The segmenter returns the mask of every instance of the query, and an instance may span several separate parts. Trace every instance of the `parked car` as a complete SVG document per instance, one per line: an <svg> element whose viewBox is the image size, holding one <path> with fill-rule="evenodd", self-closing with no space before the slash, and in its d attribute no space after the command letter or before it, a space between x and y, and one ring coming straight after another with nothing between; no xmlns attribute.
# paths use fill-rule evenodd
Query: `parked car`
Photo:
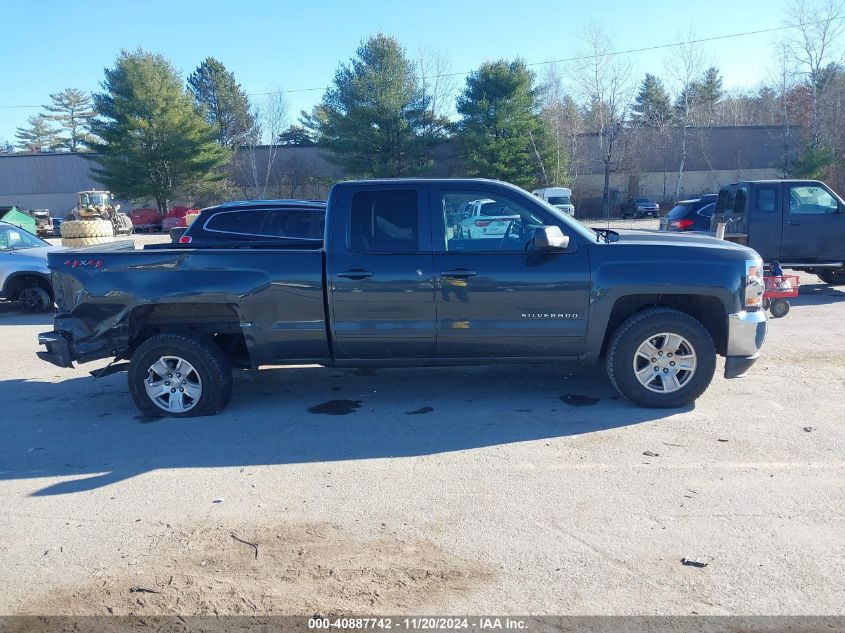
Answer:
<svg viewBox="0 0 845 633"><path fill-rule="evenodd" d="M574 217L575 213L575 209L571 199L572 194L571 189L563 187L548 187L550 188L536 189L531 193L544 200L556 208Z"/></svg>
<svg viewBox="0 0 845 633"><path fill-rule="evenodd" d="M520 216L516 213L505 203L499 200L481 199L472 202L467 208L467 217L461 221L458 231L458 237L464 239L501 239L508 233L512 236L517 236L512 230L513 224L520 221Z"/></svg>
<svg viewBox="0 0 845 633"><path fill-rule="evenodd" d="M710 228L723 221L727 224L725 239L752 247L767 263L777 259L782 267L816 274L825 283L833 285L845 284L845 201L824 183L812 180L768 180L739 182L721 186Z"/></svg>
<svg viewBox="0 0 845 633"><path fill-rule="evenodd" d="M648 216L657 218L659 215L659 205L654 201L648 198L642 197L632 197L626 202L620 205L620 212L623 219L630 217L638 219Z"/></svg>
<svg viewBox="0 0 845 633"><path fill-rule="evenodd" d="M53 297L50 272L47 265L47 253L63 250L61 247L51 245L38 237L19 227L0 221L0 298L19 302L25 310L35 312L50 309L53 304Z"/></svg>
<svg viewBox="0 0 845 633"><path fill-rule="evenodd" d="M162 231L162 226L163 218L161 212L155 208L137 208L130 211L129 216L135 232L158 232Z"/></svg>
<svg viewBox="0 0 845 633"><path fill-rule="evenodd" d="M701 197L677 202L670 212L660 220L660 230L669 231L709 231L712 217L717 199L717 194L706 194Z"/></svg>
<svg viewBox="0 0 845 633"><path fill-rule="evenodd" d="M727 378L741 376L757 360L768 326L762 303L761 261L752 249L703 236L592 230L518 187L496 181L464 179L403 179L343 182L333 186L328 200L324 245L309 239L246 243L226 242L210 250L183 244L135 251L129 241L48 255L58 309L52 331L39 334L42 359L62 367L107 358L130 360L109 370L128 369L129 390L137 407L146 414L182 417L216 413L226 405L232 392L232 366L255 367L268 364L315 363L328 366L474 364L579 360L604 362L614 388L631 402L648 407L678 407L692 402L707 388L715 371L717 353L725 356L724 373ZM443 208L469 199L506 209L520 219L511 228L520 239L474 233L475 237L450 235Z"/></svg>
<svg viewBox="0 0 845 633"><path fill-rule="evenodd" d="M326 206L325 202L290 200L268 200L262 201L234 202L204 209L180 237L179 243L196 245L217 243L223 241L253 241L283 239L308 239L322 242L324 235Z"/></svg>

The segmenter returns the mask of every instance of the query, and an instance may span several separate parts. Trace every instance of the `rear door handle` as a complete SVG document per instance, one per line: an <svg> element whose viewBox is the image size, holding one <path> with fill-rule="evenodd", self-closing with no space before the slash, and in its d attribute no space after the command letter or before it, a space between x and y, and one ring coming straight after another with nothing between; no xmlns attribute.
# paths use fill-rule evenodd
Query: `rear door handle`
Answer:
<svg viewBox="0 0 845 633"><path fill-rule="evenodd" d="M372 277L373 273L369 271L365 271L361 269L353 269L351 270L337 273L336 276L342 278L354 280L360 280Z"/></svg>
<svg viewBox="0 0 845 633"><path fill-rule="evenodd" d="M796 226L801 224L801 222L796 220L788 220L788 224L791 225Z"/></svg>
<svg viewBox="0 0 845 633"><path fill-rule="evenodd" d="M455 269L453 270L448 270L440 272L440 276L444 278L463 279L475 276L478 274L474 271L466 269Z"/></svg>

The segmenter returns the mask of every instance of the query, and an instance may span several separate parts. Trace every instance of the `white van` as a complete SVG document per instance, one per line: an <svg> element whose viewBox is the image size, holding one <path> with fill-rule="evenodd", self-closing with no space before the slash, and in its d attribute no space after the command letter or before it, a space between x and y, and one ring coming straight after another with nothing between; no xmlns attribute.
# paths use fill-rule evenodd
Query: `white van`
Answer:
<svg viewBox="0 0 845 633"><path fill-rule="evenodd" d="M563 187L549 187L551 188L535 189L532 194L544 200L558 209L574 217L575 211L573 204L571 202L571 189Z"/></svg>

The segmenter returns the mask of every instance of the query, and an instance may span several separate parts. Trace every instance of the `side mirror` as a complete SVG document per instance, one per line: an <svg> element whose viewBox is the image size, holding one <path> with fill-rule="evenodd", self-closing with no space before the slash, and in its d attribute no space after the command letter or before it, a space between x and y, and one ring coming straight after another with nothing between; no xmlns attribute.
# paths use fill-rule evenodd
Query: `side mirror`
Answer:
<svg viewBox="0 0 845 633"><path fill-rule="evenodd" d="M531 240L531 246L533 250L566 250L569 246L569 236L564 235L559 227L555 226L543 226L535 229L534 233Z"/></svg>

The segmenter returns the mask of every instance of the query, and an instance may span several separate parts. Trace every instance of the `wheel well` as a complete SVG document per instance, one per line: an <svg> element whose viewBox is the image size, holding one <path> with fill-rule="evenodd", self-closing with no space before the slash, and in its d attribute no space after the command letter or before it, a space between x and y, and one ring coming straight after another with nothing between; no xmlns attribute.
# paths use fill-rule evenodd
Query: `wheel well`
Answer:
<svg viewBox="0 0 845 633"><path fill-rule="evenodd" d="M199 334L207 337L219 347L227 356L232 365L249 365L249 356L241 325L241 319L235 308L226 304L175 303L146 305L133 309L129 316L129 347L127 355L131 354L143 342L156 334L165 333Z"/></svg>
<svg viewBox="0 0 845 633"><path fill-rule="evenodd" d="M621 323L634 314L651 307L663 307L675 309L691 316L701 322L708 331L713 339L718 354L725 355L727 346L727 320L725 316L725 309L721 301L716 297L682 294L651 294L647 295L633 295L620 298L615 303L606 329L600 355L605 356L608 343L611 337Z"/></svg>
<svg viewBox="0 0 845 633"><path fill-rule="evenodd" d="M13 276L6 281L4 292L4 296L9 300L14 301L25 288L36 287L44 289L52 299L53 295L50 281L42 275L34 273L21 273Z"/></svg>

